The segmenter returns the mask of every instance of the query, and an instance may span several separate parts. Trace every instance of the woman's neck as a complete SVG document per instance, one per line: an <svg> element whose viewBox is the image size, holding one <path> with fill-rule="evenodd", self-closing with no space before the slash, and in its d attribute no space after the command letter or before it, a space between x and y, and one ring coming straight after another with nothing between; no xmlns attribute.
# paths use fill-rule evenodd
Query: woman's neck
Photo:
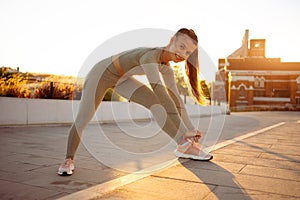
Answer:
<svg viewBox="0 0 300 200"><path fill-rule="evenodd" d="M168 49L168 45L166 48L165 46L162 50L162 52L160 58L160 63L165 64L171 61L171 59L167 49Z"/></svg>

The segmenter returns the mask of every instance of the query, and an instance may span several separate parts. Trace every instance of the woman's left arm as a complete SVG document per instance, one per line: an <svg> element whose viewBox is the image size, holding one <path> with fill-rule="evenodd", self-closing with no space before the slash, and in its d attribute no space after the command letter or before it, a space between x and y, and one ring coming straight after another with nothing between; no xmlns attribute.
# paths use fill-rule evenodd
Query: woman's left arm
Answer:
<svg viewBox="0 0 300 200"><path fill-rule="evenodd" d="M190 119L186 110L186 108L182 99L180 96L178 89L176 85L174 72L172 68L170 66L167 65L163 66L162 70L160 70L164 81L164 82L169 94L173 100L176 105L176 107L181 116L182 119L185 124L189 130L194 130L195 128Z"/></svg>

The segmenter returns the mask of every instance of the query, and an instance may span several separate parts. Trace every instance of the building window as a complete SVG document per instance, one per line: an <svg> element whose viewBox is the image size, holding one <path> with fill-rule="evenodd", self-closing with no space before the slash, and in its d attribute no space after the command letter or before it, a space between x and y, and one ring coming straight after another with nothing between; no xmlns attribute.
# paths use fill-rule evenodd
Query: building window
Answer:
<svg viewBox="0 0 300 200"><path fill-rule="evenodd" d="M257 88L264 88L265 84L265 78L264 77L258 78L260 77L256 77L254 80L254 87Z"/></svg>
<svg viewBox="0 0 300 200"><path fill-rule="evenodd" d="M297 85L297 91L300 91L300 76L296 79Z"/></svg>
<svg viewBox="0 0 300 200"><path fill-rule="evenodd" d="M254 82L254 96L257 97L264 97L265 93L265 78L263 77L255 77Z"/></svg>
<svg viewBox="0 0 300 200"><path fill-rule="evenodd" d="M264 88L265 79L262 77L259 82L259 86L260 88Z"/></svg>
<svg viewBox="0 0 300 200"><path fill-rule="evenodd" d="M254 81L254 87L259 87L259 78L256 77Z"/></svg>
<svg viewBox="0 0 300 200"><path fill-rule="evenodd" d="M300 107L300 98L296 98L296 106L299 107Z"/></svg>
<svg viewBox="0 0 300 200"><path fill-rule="evenodd" d="M239 98L245 98L246 96L246 90L244 85L243 85L239 87Z"/></svg>

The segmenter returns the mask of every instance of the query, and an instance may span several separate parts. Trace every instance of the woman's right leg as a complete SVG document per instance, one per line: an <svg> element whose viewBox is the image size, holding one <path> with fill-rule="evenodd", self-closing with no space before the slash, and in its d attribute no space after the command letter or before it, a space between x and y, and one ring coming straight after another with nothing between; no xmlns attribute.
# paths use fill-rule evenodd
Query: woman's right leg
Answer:
<svg viewBox="0 0 300 200"><path fill-rule="evenodd" d="M70 158L73 159L76 151L79 145L81 136L84 129L87 125L94 115L105 94L107 89L113 87L115 82L112 75L109 71L102 67L104 69L98 69L91 71L87 77L83 87L83 91L80 103L78 112L74 122L69 130L69 134L67 148L66 158Z"/></svg>
<svg viewBox="0 0 300 200"><path fill-rule="evenodd" d="M74 164L73 159L80 142L80 140L83 130L87 125L95 113L104 96L107 89L113 87L120 77L111 73L108 69L111 64L111 59L105 59L94 66L87 76L86 76L81 99L78 112L74 122L70 128L69 133L67 147L66 159L60 166L58 170L58 175L72 175L74 168Z"/></svg>

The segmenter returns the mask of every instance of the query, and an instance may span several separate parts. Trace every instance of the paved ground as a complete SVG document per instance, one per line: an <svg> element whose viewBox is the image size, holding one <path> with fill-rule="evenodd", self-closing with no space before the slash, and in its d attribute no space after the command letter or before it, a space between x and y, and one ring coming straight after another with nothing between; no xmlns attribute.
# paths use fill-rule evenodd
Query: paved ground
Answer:
<svg viewBox="0 0 300 200"><path fill-rule="evenodd" d="M50 126L0 127L1 138L0 143L0 199L148 199L300 199L300 112L257 112L255 113L234 113L228 116L216 116L193 119L194 124L199 124L204 136L202 141L207 147L215 144L214 158L212 162L200 162L185 160L174 161L164 165L158 165L173 159L172 152L174 145L163 133L159 132L157 126L152 122L122 123L114 124L90 125L87 129L76 158L76 170L73 176L67 177L56 176L57 169L64 156L65 146L69 126ZM251 137L243 138L248 133L252 133ZM142 173L131 173L139 170ZM269 130L261 130L267 126Z"/></svg>

